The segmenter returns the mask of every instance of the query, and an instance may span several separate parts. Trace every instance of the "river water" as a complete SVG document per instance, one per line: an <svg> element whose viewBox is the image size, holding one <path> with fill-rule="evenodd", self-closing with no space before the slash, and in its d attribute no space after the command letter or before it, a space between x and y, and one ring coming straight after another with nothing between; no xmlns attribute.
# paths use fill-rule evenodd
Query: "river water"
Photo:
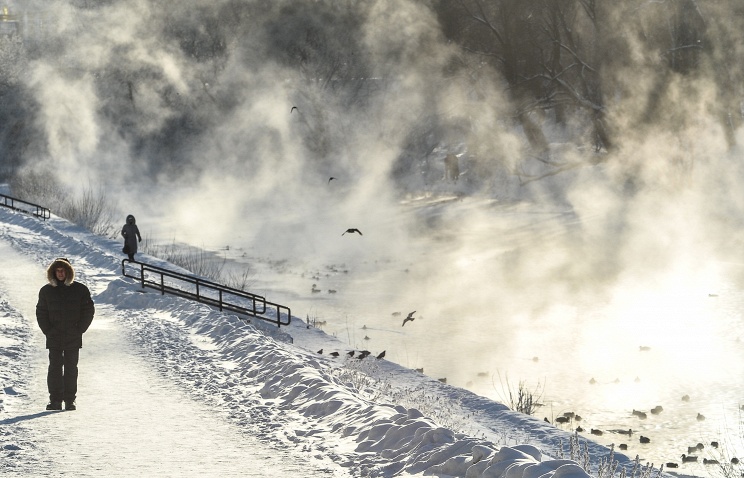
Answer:
<svg viewBox="0 0 744 478"><path fill-rule="evenodd" d="M580 415L581 420L557 425L566 429L583 428L582 433L603 444L628 444L627 455L657 464L680 461L690 446L705 445L694 455L726 462L733 456L744 457L744 317L744 261L676 252L678 241L667 243L651 237L651 248L628 247L636 238L615 242L615 234L602 216L577 216L573 211L473 200L404 203L399 213L370 225L355 224L364 234L346 233L339 223L324 230L322 217L296 235L279 226L276 241L265 240L272 232L250 219L233 230L229 240L210 238L204 230L187 232L163 219L152 233L153 242L181 241L210 250L227 260L227 270L248 271L250 290L291 308L294 316L309 320L354 348L387 353L385 358L506 404L521 385L541 403L534 415L554 421L568 411ZM630 262L613 247L643 256ZM699 465L680 465L697 474ZM401 323L413 311L414 322ZM591 429L602 431L602 435L590 435ZM640 443L641 436L650 438L650 443Z"/></svg>

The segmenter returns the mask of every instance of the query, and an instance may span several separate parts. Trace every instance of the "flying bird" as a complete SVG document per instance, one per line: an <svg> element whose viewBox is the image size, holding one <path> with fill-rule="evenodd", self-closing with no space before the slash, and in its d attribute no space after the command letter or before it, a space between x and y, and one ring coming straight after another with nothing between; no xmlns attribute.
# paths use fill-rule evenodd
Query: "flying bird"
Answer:
<svg viewBox="0 0 744 478"><path fill-rule="evenodd" d="M413 315L416 311L413 311L412 313L411 311L403 321L402 326L404 326L406 322L412 321L415 320L415 316L414 318Z"/></svg>
<svg viewBox="0 0 744 478"><path fill-rule="evenodd" d="M329 177L328 182L329 184L330 182L331 181L337 179L334 177Z"/></svg>
<svg viewBox="0 0 744 478"><path fill-rule="evenodd" d="M358 233L359 235L363 235L361 231L359 229L355 228L348 228L343 234L342 232L342 236L346 234L347 233Z"/></svg>
<svg viewBox="0 0 744 478"><path fill-rule="evenodd" d="M291 114L294 110L298 110L298 108L296 106L292 106L291 110L290 111Z"/></svg>

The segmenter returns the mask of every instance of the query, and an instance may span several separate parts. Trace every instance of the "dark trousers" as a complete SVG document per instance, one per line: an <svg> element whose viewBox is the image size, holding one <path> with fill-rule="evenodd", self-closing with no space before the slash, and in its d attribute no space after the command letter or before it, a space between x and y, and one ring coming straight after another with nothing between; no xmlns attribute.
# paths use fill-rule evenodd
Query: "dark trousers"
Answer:
<svg viewBox="0 0 744 478"><path fill-rule="evenodd" d="M76 398L77 388L79 349L49 349L49 366L48 370L47 383L51 402L60 402L64 401L69 403L74 402Z"/></svg>

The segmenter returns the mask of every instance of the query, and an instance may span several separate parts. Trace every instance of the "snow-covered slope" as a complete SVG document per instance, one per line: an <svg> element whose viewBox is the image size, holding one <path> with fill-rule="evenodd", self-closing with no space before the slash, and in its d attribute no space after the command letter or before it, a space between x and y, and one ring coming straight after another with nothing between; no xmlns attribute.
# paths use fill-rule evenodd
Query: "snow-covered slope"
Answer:
<svg viewBox="0 0 744 478"><path fill-rule="evenodd" d="M37 409L41 417L46 398L29 363L45 359L42 339L28 305L16 304L17 298L44 285L41 272L54 257L67 257L76 269L80 281L90 286L98 312L95 321L111 320L126 338L117 344L130 344L133 353L158 370L157 377L165 384L174 384L195 402L214 412L214 419L285 454L319 463L331 475L371 476L426 475L468 477L539 477L588 476L577 462L561 458L568 454L571 435L536 418L510 411L507 407L372 355L362 360L348 355L349 349L340 341L294 317L291 326L279 328L254 319L248 321L178 297L163 296L120 275L120 243L87 232L57 217L45 222L0 207L0 243L27 257L39 269L34 271L4 270L0 274L0 376L4 392L0 397L0 470L22 470L46 456L43 420L20 420L21 410ZM610 456L610 450L581 438L576 438L591 471ZM81 389L79 414L84 416L97 406L85 400L85 391ZM18 284L14 277L25 277L32 273L39 277L39 284ZM177 270L177 266L143 255L138 259ZM81 379L90 373L86 355L81 356ZM116 416L113 428L127 428L126 415ZM614 455L621 465L631 467L633 462L623 455ZM84 349L96 338L86 334ZM236 465L245 458L235 457Z"/></svg>

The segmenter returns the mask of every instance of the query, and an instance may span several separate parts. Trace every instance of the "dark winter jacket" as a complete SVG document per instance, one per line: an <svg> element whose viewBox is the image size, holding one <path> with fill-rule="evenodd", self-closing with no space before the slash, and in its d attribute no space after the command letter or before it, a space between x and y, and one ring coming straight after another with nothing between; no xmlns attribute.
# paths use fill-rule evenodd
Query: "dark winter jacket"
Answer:
<svg viewBox="0 0 744 478"><path fill-rule="evenodd" d="M82 347L82 335L90 326L94 316L95 308L89 290L85 285L74 281L75 275L74 270L69 262L64 259L55 259L47 270L47 277L49 284L44 285L39 292L39 297L36 309L37 323L46 337L46 349L73 349ZM66 269L67 274L64 282L58 281L54 272L57 267L62 267Z"/></svg>
<svg viewBox="0 0 744 478"><path fill-rule="evenodd" d="M138 227L137 228L135 217L132 215L127 215L126 222L122 229L121 234L125 239L125 243L129 248L129 253L133 255L133 254L137 253L138 247L138 242L141 241L141 236Z"/></svg>

